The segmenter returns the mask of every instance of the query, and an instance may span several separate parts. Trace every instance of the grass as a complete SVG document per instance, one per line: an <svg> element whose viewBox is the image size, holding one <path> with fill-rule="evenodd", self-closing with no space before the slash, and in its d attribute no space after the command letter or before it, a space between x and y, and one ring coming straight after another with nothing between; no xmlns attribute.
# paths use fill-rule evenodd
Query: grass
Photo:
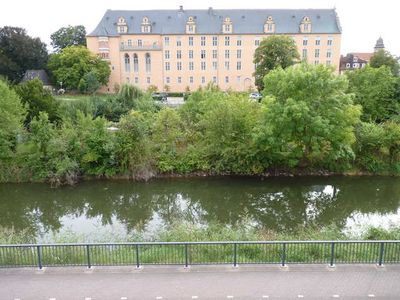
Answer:
<svg viewBox="0 0 400 300"><path fill-rule="evenodd" d="M89 246L90 265L136 265L139 256L139 264L175 264L184 265L187 253L188 264L233 264L234 256L234 244L191 244L187 246L181 244L147 245L125 245L95 245ZM154 241L176 242L215 241L228 241L273 240L277 241L316 240L343 240L355 238L344 234L339 229L332 227L300 229L295 233L282 234L258 229L246 224L233 228L214 224L206 227L177 223L146 239L137 233L128 237L125 241L133 242ZM330 242L310 244L299 244L295 242L285 244L285 262L290 263L312 263L329 264L331 259L332 246ZM334 250L334 263L378 263L381 247L381 242L363 243L336 243ZM86 245L72 246L42 246L41 251L42 265L47 266L58 266L73 265L86 266L88 262L88 249ZM236 259L238 263L281 263L283 256L283 243L268 243L260 244L244 243L236 245ZM34 247L20 247L0 248L0 266L38 266L38 248ZM365 240L387 239L398 240L400 236L400 227L385 229L373 227L367 230L360 238ZM0 229L0 243L18 243L35 242L25 233L16 233L11 230ZM384 262L400 263L400 242L398 243L384 243ZM71 233L65 236L58 236L55 242L61 243L74 242L87 242L84 235L75 235ZM100 242L105 242L103 237Z"/></svg>

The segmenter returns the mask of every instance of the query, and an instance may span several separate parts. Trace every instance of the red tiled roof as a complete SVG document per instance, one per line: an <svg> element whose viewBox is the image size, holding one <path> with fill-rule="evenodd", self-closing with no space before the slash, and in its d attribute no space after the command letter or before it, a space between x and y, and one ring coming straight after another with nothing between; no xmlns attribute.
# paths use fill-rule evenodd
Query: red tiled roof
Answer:
<svg viewBox="0 0 400 300"><path fill-rule="evenodd" d="M358 58L369 62L374 53L350 53L354 56L358 57Z"/></svg>

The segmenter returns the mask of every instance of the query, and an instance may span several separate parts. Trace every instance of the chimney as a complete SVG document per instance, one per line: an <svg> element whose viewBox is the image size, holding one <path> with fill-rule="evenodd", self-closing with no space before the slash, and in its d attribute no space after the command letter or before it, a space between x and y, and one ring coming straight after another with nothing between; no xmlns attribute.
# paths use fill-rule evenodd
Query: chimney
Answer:
<svg viewBox="0 0 400 300"><path fill-rule="evenodd" d="M181 4L179 7L179 11L182 12L183 12L183 6Z"/></svg>

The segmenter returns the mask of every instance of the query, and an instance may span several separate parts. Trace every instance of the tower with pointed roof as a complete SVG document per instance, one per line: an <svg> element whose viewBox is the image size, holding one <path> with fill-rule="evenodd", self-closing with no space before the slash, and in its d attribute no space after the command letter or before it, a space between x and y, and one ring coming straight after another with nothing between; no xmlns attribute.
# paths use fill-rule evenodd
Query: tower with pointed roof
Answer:
<svg viewBox="0 0 400 300"><path fill-rule="evenodd" d="M376 52L380 50L384 50L385 48L382 37L379 37L374 48L375 53Z"/></svg>

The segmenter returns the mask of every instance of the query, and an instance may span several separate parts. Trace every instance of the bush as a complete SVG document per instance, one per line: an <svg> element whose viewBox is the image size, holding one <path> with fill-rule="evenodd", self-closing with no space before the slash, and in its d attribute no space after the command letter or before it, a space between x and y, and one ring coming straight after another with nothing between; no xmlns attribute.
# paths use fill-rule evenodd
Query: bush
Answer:
<svg viewBox="0 0 400 300"><path fill-rule="evenodd" d="M54 98L49 90L44 88L42 82L36 78L27 82L21 83L15 87L15 91L19 96L22 103L27 107L28 113L24 122L26 127L29 127L30 122L36 117L38 117L41 112L45 112L51 122L60 122L59 110L58 112L59 104Z"/></svg>
<svg viewBox="0 0 400 300"><path fill-rule="evenodd" d="M78 88L81 93L87 93L92 94L96 92L100 87L100 84L97 77L96 73L93 71L87 73L80 79L79 83Z"/></svg>
<svg viewBox="0 0 400 300"><path fill-rule="evenodd" d="M9 88L7 84L0 80L0 111L1 115L0 122L0 164L4 159L12 157L16 149L18 134L22 133L22 122L25 118L26 110L24 106L21 102L19 97L13 90Z"/></svg>
<svg viewBox="0 0 400 300"><path fill-rule="evenodd" d="M330 170L337 170L337 167L348 168L350 162L354 157L352 146L355 141L354 127L359 121L361 111L359 106L353 105L352 95L346 93L348 83L345 77L335 75L331 68L321 65L315 66L306 64L302 64L282 69L273 70L264 79L265 88L263 92L264 96L262 104L262 119L258 128L257 139L259 150L266 159L275 167L304 168L326 168Z"/></svg>

